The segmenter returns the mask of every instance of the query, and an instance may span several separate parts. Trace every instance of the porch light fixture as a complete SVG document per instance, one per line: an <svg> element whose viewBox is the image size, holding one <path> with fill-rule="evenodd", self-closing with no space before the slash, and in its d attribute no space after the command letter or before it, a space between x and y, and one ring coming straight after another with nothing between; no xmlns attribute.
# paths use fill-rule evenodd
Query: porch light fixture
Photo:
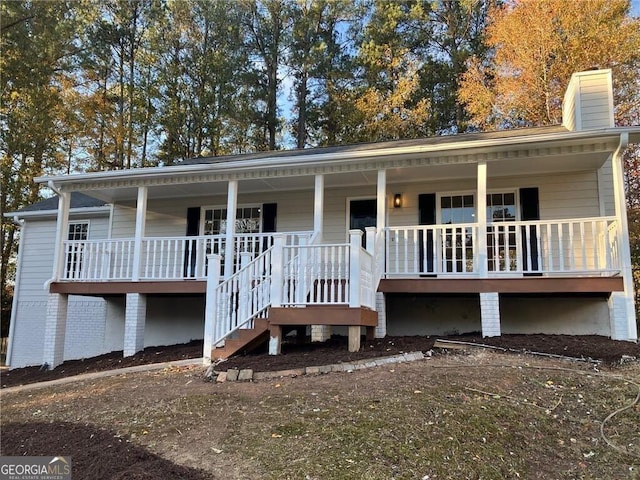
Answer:
<svg viewBox="0 0 640 480"><path fill-rule="evenodd" d="M394 208L398 208L402 207L402 194L398 193L397 193L395 194L394 195L393 202L393 206Z"/></svg>

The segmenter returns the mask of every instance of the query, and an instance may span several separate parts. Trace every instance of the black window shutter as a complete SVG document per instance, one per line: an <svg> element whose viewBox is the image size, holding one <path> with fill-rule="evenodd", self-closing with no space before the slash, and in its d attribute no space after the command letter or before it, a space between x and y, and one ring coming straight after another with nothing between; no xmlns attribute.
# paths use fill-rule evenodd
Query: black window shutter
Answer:
<svg viewBox="0 0 640 480"><path fill-rule="evenodd" d="M262 215L262 233L269 233L276 232L277 216L277 203L267 203L262 206L263 210Z"/></svg>
<svg viewBox="0 0 640 480"><path fill-rule="evenodd" d="M424 250L424 241L422 230L419 234L419 244L420 266L421 273L427 274L431 274L435 273L434 266L434 240L432 231L427 231L426 248L426 253ZM432 225L436 224L436 193L430 193L428 194L421 194L418 196L419 220L419 225Z"/></svg>
<svg viewBox="0 0 640 480"><path fill-rule="evenodd" d="M195 277L196 273L197 241L193 240L186 240L184 259L184 265L183 269L184 277ZM187 219L186 236L199 236L199 228L201 212L201 207L191 207L187 209Z"/></svg>
<svg viewBox="0 0 640 480"><path fill-rule="evenodd" d="M520 188L521 221L532 221L540 219L539 210L539 192L537 187L533 187L529 188Z"/></svg>
<svg viewBox="0 0 640 480"><path fill-rule="evenodd" d="M201 212L201 207L191 207L187 209L187 223L186 236L199 236L199 227Z"/></svg>
<svg viewBox="0 0 640 480"><path fill-rule="evenodd" d="M527 226L522 226L521 232L523 248L524 272L531 271L535 272L539 269L536 227L532 225L528 227L529 239L527 243ZM539 208L539 191L537 187L520 188L520 197L521 221L535 221L540 219Z"/></svg>

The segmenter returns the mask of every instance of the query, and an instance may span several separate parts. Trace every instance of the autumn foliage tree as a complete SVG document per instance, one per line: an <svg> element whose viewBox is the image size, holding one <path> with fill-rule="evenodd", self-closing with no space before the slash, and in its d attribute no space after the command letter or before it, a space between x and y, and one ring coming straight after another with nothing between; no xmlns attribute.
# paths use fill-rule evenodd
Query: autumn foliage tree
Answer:
<svg viewBox="0 0 640 480"><path fill-rule="evenodd" d="M597 68L612 68L619 114L633 115L629 110L637 110L640 105L624 91L632 74L637 76L640 59L640 20L628 17L629 2L624 0L592 0L588 2L557 0L518 0L490 9L485 41L492 53L486 58L473 57L463 77L458 99L464 103L473 123L481 129L510 127L524 125L544 125L560 123L562 97L573 72Z"/></svg>

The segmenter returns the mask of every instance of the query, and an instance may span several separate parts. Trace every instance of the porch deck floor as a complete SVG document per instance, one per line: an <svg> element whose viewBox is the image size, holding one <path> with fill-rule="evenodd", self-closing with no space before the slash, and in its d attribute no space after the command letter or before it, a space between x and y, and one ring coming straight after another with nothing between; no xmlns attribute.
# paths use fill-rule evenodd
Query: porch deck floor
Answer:
<svg viewBox="0 0 640 480"><path fill-rule="evenodd" d="M531 293L608 294L612 292L624 290L622 277L531 277L509 278L401 278L381 279L378 291L385 293L410 293L455 294L492 292L505 293ZM144 281L74 282L55 282L50 285L50 292L74 295L95 296L120 295L129 293L158 294L206 294L206 280L179 280L177 281Z"/></svg>

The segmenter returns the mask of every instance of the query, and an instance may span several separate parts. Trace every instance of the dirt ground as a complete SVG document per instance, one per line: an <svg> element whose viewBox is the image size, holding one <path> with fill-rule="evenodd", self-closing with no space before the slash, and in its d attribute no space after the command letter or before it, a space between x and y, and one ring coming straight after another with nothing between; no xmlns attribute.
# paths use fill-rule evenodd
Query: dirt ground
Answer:
<svg viewBox="0 0 640 480"><path fill-rule="evenodd" d="M624 356L640 358L640 344L612 340L601 336L533 335L504 335L499 337L485 338L478 334L443 337L409 336L389 337L362 342L360 352L348 353L346 337L336 336L325 342L297 344L293 342L284 343L281 356L268 356L265 347L249 354L232 357L218 366L219 371L231 368L249 368L255 371L276 371L309 366L334 364L407 352L431 350L437 338L484 344L500 347L515 352L537 352L578 358L598 360L609 365L619 363ZM61 378L74 375L139 365L202 357L202 341L195 341L185 344L163 347L150 347L131 357L123 358L121 351L82 360L68 361L50 371L35 367L30 367L0 372L1 388Z"/></svg>
<svg viewBox="0 0 640 480"><path fill-rule="evenodd" d="M609 414L629 404L639 391L640 363L630 362L615 368L525 355L471 349L464 353L442 353L418 362L377 367L365 370L255 382L217 384L203 381L203 366L174 367L152 372L133 373L57 386L30 392L0 392L2 405L0 455L60 455L72 457L73 479L109 480L292 479L327 480L362 479L402 479L519 478L553 480L566 479L639 479L640 467L640 409L637 405L615 416L604 427L613 448L600 436L600 426ZM401 345L415 350L415 342Z"/></svg>

